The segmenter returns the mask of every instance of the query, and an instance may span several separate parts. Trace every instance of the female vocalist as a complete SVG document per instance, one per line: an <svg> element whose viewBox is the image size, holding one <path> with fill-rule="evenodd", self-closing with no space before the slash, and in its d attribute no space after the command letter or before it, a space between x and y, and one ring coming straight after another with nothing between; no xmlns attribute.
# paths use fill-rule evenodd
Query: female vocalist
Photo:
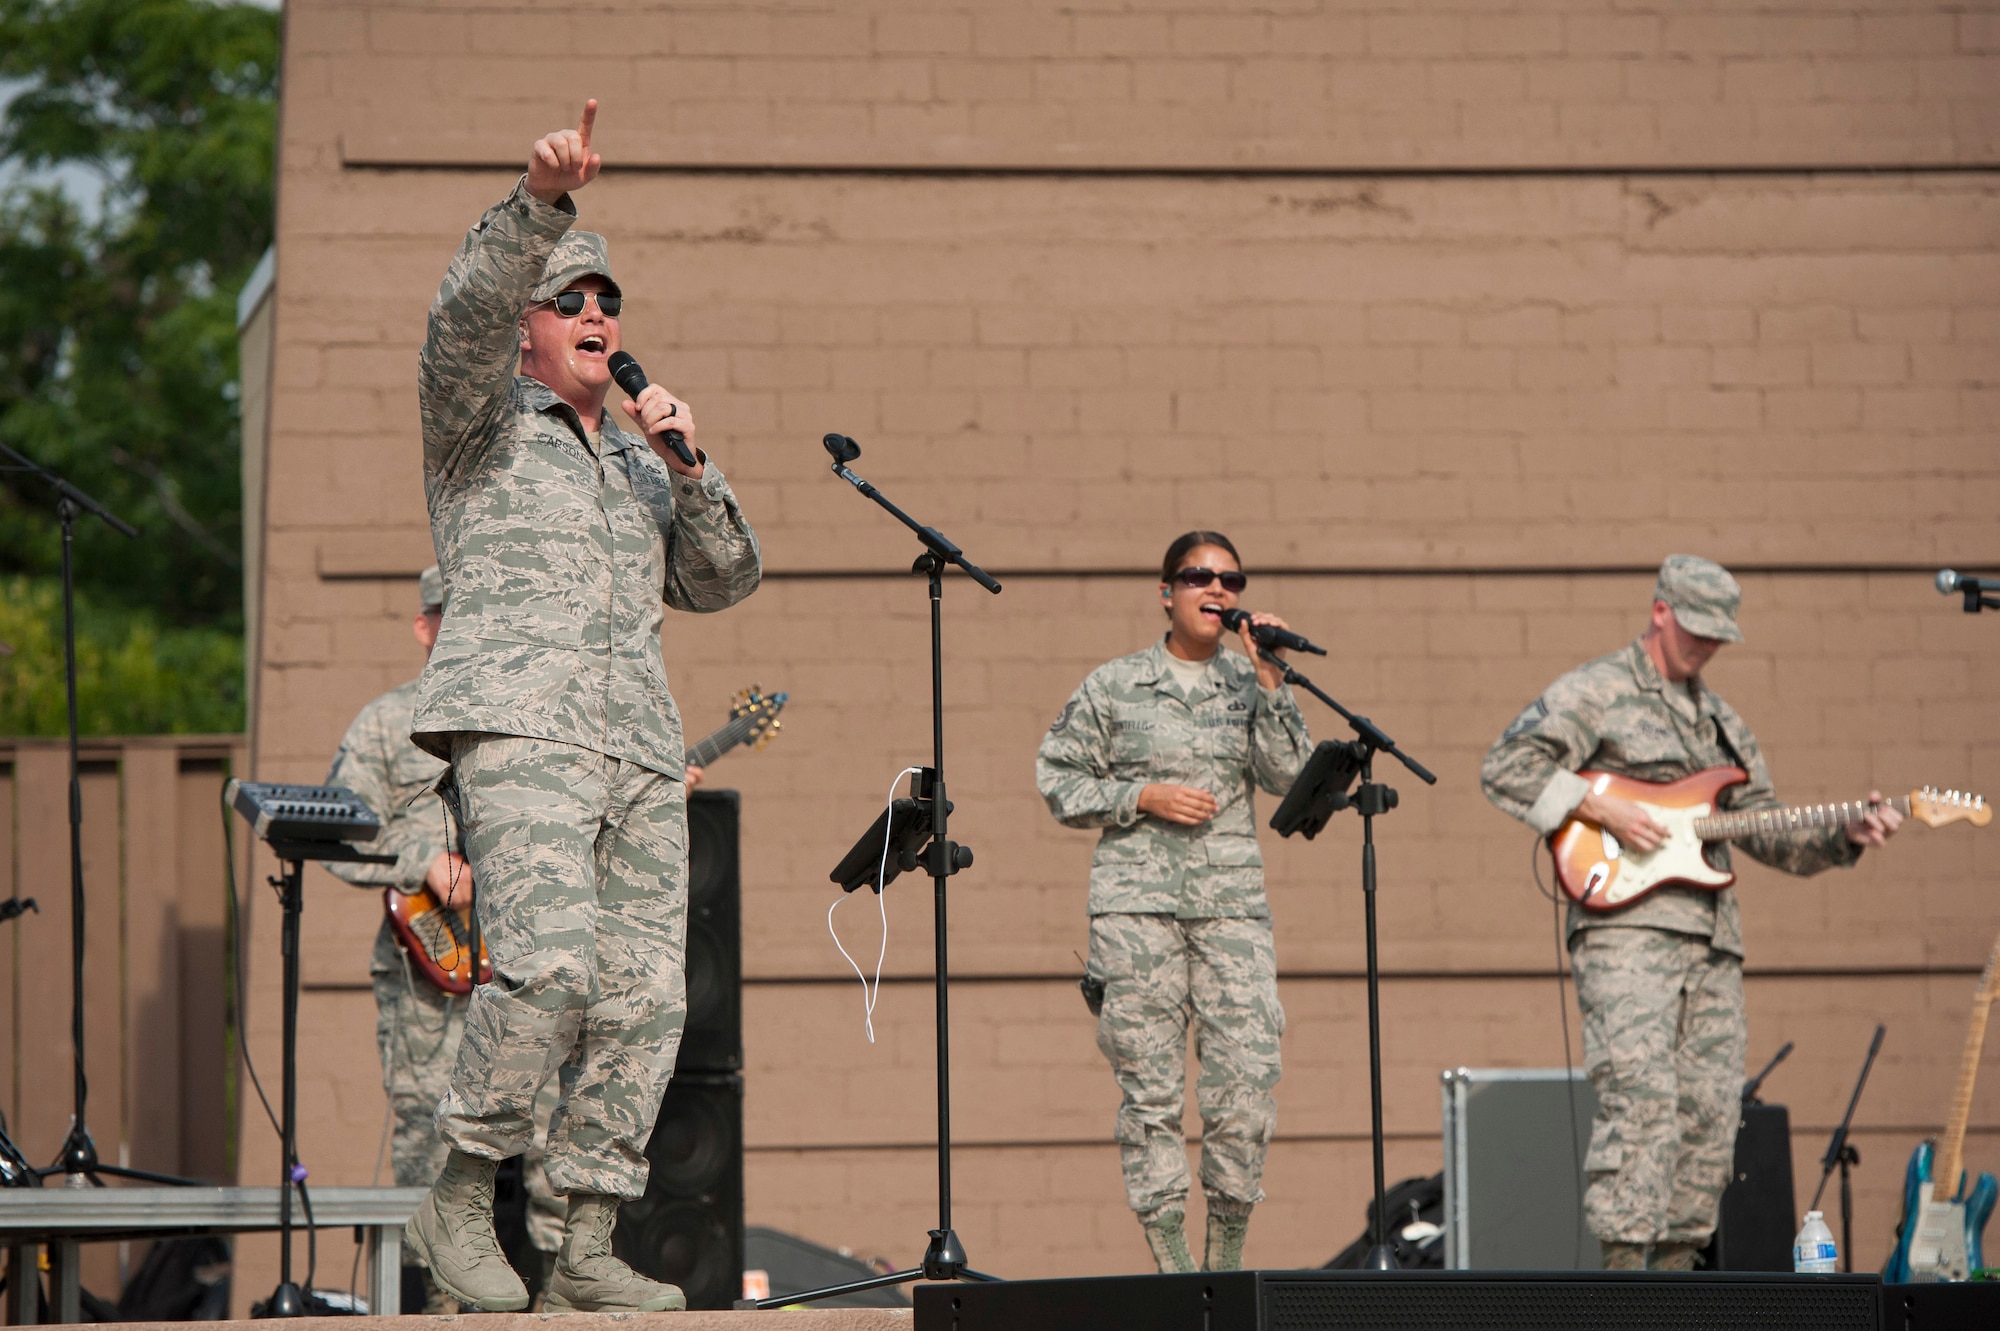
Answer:
<svg viewBox="0 0 2000 1331"><path fill-rule="evenodd" d="M1277 795L1288 789L1310 753L1307 727L1277 667L1258 659L1247 623L1240 630L1243 655L1221 650L1223 612L1235 608L1246 579L1233 544L1220 533L1194 530L1176 539L1165 553L1158 592L1169 630L1150 647L1095 669L1065 705L1040 746L1036 781L1054 816L1066 826L1104 828L1094 856L1089 895L1090 951L1084 986L1099 1023L1097 1039L1124 1094L1115 1129L1128 1196L1161 1272L1195 1270L1183 1224L1189 1182L1182 1123L1187 1032L1193 1020L1200 1066L1197 1100L1204 1127L1200 1173L1207 1206L1205 1269L1239 1269L1250 1210L1264 1197L1259 1183L1273 1127L1284 1015L1277 994L1272 934L1252 810L1253 784ZM1256 614L1252 622L1284 626L1275 616Z"/></svg>

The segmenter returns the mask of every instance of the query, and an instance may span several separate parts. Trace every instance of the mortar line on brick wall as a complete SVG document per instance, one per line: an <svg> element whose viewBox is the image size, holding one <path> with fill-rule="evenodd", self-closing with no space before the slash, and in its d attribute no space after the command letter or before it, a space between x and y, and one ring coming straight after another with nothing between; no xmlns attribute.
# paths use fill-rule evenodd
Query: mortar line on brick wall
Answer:
<svg viewBox="0 0 2000 1331"><path fill-rule="evenodd" d="M1975 964L1931 966L1777 967L1745 967L1744 978L1809 980L1941 978L1979 977L1984 967ZM1382 970L1379 977L1386 982L1478 982L1505 981L1543 982L1555 976L1547 971L1516 969L1438 970ZM1021 972L963 973L953 970L952 983L969 985L1036 984L1076 984L1076 972L1040 973ZM745 976L743 986L772 988L852 985L852 978L830 975ZM1315 981L1360 982L1366 979L1364 970L1279 970L1279 981ZM927 985L934 982L930 973L883 974L880 981L885 985Z"/></svg>
<svg viewBox="0 0 2000 1331"><path fill-rule="evenodd" d="M2000 161L1946 163L1627 165L1401 166L1349 167L1315 166L1139 166L1024 164L956 165L832 163L625 163L605 168L605 175L978 180L982 179L1239 180L1313 180L1346 181L1433 179L1462 180L1751 178L1875 178L1887 176L1980 176L2000 173ZM418 160L342 157L342 170L385 174L432 173L519 173L519 163L493 160Z"/></svg>
<svg viewBox="0 0 2000 1331"><path fill-rule="evenodd" d="M1289 578L1592 577L1656 576L1658 563L1581 565L1402 565L1371 567L1357 566L1259 565L1255 572L1260 579ZM1919 563L1766 563L1730 561L1728 567L1736 574L1809 577L1934 575L1939 567L1993 568L2000 560L1961 557L1955 563L1949 559ZM1110 579L1127 580L1157 576L1157 567L1090 567L1062 568L997 568L989 571L999 580ZM907 569L843 569L765 569L765 581L909 580ZM964 576L953 569L949 576Z"/></svg>
<svg viewBox="0 0 2000 1331"><path fill-rule="evenodd" d="M936 1148L933 1141L865 1143L745 1143L745 1154L801 1154L931 1152ZM1024 1150L1101 1149L1109 1144L1105 1138L1012 1139L983 1141L954 1137L954 1150L1020 1151ZM1367 1143L1372 1139L1368 1131L1279 1133L1273 1137L1273 1145L1350 1145ZM1856 1124L1849 1130L1856 1136L1923 1136L1938 1133L1941 1124ZM1439 1129L1422 1131L1394 1130L1384 1132L1385 1140L1400 1142L1433 1142L1439 1140ZM1822 1123L1794 1122L1794 1135L1831 1132L1837 1122ZM1967 1133L1984 1136L2000 1135L2000 1124L1969 1124ZM1200 1138L1192 1135L1186 1139L1189 1146L1199 1145Z"/></svg>

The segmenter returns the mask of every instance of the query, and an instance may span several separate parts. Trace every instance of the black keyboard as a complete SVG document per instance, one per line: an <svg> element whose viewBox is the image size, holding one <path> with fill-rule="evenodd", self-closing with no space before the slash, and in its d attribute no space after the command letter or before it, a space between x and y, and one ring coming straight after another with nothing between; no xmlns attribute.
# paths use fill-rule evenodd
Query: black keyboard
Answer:
<svg viewBox="0 0 2000 1331"><path fill-rule="evenodd" d="M230 781L229 802L250 824L257 837L271 841L300 842L348 842L373 840L381 831L381 822L372 809L349 789L328 786Z"/></svg>

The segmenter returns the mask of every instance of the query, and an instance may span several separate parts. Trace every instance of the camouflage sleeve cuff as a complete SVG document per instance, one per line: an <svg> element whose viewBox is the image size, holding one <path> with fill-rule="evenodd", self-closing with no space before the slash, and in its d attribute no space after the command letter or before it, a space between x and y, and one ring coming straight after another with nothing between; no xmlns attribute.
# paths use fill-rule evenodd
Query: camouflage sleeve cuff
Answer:
<svg viewBox="0 0 2000 1331"><path fill-rule="evenodd" d="M566 193L553 205L545 203L528 191L527 175L522 173L508 201L517 206L532 220L545 229L560 234L567 231L577 218L577 211L572 197Z"/></svg>
<svg viewBox="0 0 2000 1331"><path fill-rule="evenodd" d="M723 504L731 491L719 468L703 453L698 454L705 468L702 477L695 479L677 472L673 473L673 491L677 514L703 514Z"/></svg>
<svg viewBox="0 0 2000 1331"><path fill-rule="evenodd" d="M1536 830L1546 835L1555 831L1590 791L1590 784L1575 773L1559 769L1554 772L1538 797L1523 815L1523 820Z"/></svg>
<svg viewBox="0 0 2000 1331"><path fill-rule="evenodd" d="M1111 823L1119 827L1130 827L1139 822L1141 817L1138 806L1140 796L1144 787L1144 783L1114 783L1115 797L1111 803Z"/></svg>

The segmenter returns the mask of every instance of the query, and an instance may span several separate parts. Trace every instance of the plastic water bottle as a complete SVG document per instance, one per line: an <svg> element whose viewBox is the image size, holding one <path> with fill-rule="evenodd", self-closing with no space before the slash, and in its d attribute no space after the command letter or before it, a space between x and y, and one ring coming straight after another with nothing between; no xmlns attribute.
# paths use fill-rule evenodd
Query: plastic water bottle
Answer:
<svg viewBox="0 0 2000 1331"><path fill-rule="evenodd" d="M1793 1251L1795 1273L1829 1274L1837 1272L1837 1244L1820 1211L1814 1210L1806 1214L1803 1227L1795 1239Z"/></svg>

